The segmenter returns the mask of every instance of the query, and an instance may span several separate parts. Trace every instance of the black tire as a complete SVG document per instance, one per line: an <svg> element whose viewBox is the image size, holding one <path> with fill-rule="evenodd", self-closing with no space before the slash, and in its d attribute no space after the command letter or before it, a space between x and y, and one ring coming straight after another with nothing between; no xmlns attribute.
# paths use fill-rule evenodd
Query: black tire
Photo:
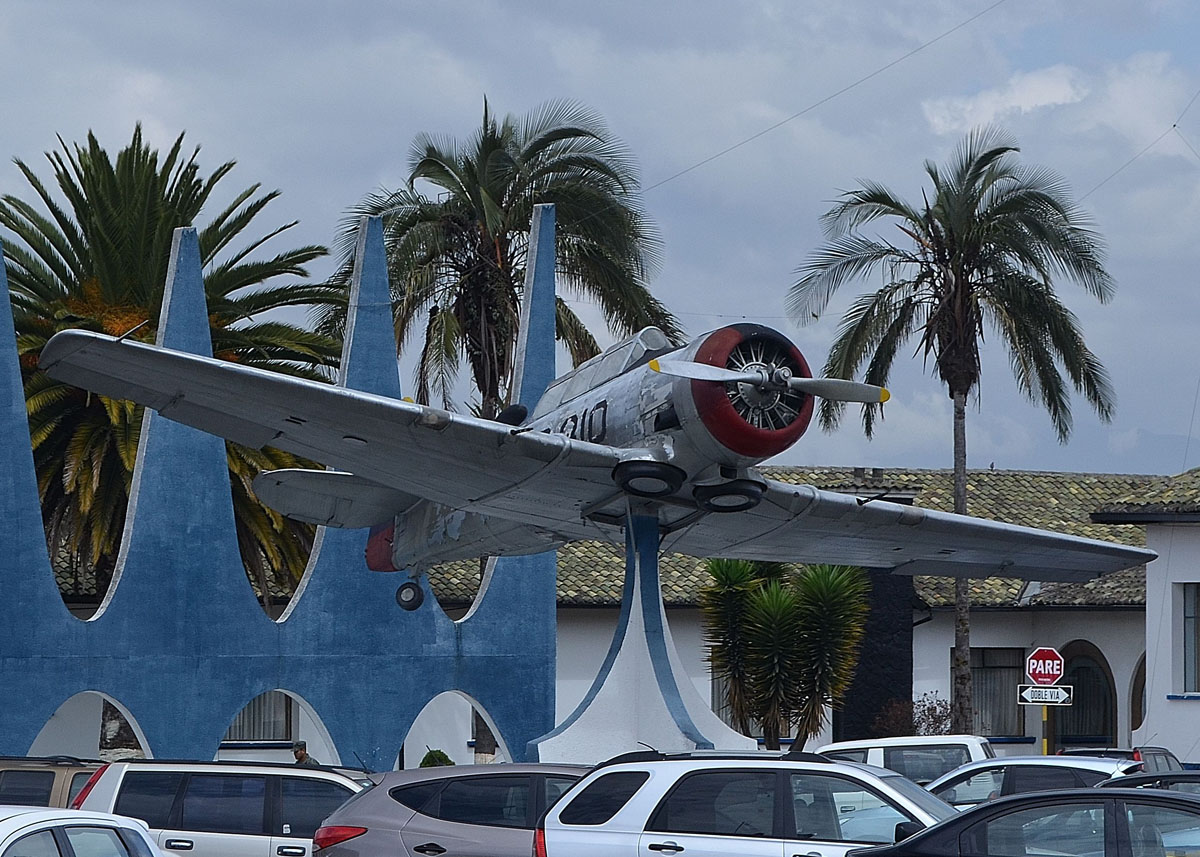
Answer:
<svg viewBox="0 0 1200 857"><path fill-rule="evenodd" d="M719 513L744 511L754 507L760 502L765 492L765 485L748 479L735 479L720 484L695 486L693 496L698 506L705 511Z"/></svg>
<svg viewBox="0 0 1200 857"><path fill-rule="evenodd" d="M395 598L398 605L403 609L407 611L413 611L417 609L422 605L425 596L422 587L415 581L411 580L404 583L397 589Z"/></svg>
<svg viewBox="0 0 1200 857"><path fill-rule="evenodd" d="M612 471L613 481L625 492L636 496L652 498L668 496L678 491L686 478L686 473L678 467L663 462L639 460L619 462Z"/></svg>

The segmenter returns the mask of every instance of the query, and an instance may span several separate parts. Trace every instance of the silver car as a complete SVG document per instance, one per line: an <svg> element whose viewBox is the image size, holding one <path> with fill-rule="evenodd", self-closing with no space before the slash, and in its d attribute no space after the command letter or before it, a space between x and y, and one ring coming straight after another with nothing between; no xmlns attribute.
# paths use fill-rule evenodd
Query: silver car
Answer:
<svg viewBox="0 0 1200 857"><path fill-rule="evenodd" d="M399 771L383 774L374 788L361 792L330 815L314 836L314 849L322 857L459 857L530 857L534 827L540 815L590 769L581 766L542 764L506 764L498 765L452 766Z"/></svg>
<svg viewBox="0 0 1200 857"><path fill-rule="evenodd" d="M950 771L926 786L930 792L961 810L1004 796L1021 793L1095 786L1104 781L1139 771L1141 763L1124 759L1077 756L1012 756L972 762Z"/></svg>

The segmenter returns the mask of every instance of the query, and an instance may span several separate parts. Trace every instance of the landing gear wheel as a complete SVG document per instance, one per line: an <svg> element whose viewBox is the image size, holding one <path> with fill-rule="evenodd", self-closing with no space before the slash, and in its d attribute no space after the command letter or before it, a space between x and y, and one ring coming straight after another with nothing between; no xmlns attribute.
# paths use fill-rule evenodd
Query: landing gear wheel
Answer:
<svg viewBox="0 0 1200 857"><path fill-rule="evenodd" d="M669 496L679 490L686 477L686 473L679 468L663 462L640 460L619 462L612 471L612 478L621 490L636 496L652 498Z"/></svg>
<svg viewBox="0 0 1200 857"><path fill-rule="evenodd" d="M752 508L760 502L765 491L765 485L748 479L735 479L730 481L714 485L702 485L694 487L693 496L699 508L709 512L738 512Z"/></svg>
<svg viewBox="0 0 1200 857"><path fill-rule="evenodd" d="M424 591L416 581L411 580L404 583L397 589L395 598L398 605L403 609L407 611L413 611L417 609L422 605L424 598Z"/></svg>

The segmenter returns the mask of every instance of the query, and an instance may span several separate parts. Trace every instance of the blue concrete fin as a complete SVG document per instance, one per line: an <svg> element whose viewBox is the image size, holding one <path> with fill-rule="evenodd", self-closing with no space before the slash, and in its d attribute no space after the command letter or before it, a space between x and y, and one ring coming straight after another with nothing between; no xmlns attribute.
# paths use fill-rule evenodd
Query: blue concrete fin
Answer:
<svg viewBox="0 0 1200 857"><path fill-rule="evenodd" d="M381 217L361 217L358 228L353 275L350 291L339 384L348 388L395 398L401 397L396 356L396 340Z"/></svg>
<svg viewBox="0 0 1200 857"><path fill-rule="evenodd" d="M70 620L54 580L48 555L30 439L24 391L17 353L14 321L3 256L3 247L0 243L0 286L6 296L5 311L0 312L0 435L0 554L0 602L21 607L7 612L1 624L8 626L13 644L28 645L34 634L48 622ZM7 646L0 646L0 654L12 654Z"/></svg>
<svg viewBox="0 0 1200 857"><path fill-rule="evenodd" d="M526 406L531 413L547 387L556 377L555 354L556 321L555 252L556 215L554 204L539 204L534 207L530 238L513 377L513 389L519 392L516 401Z"/></svg>
<svg viewBox="0 0 1200 857"><path fill-rule="evenodd" d="M171 421L147 409L144 414L122 545L108 599L96 620L114 620L109 611L142 618L159 612L165 598L187 605L192 621L178 631L169 645L185 652L207 632L206 622L222 627L235 618L265 620L246 578L237 543L225 443L223 439ZM175 229L156 338L159 345L211 357L211 334L196 230L192 227ZM198 557L204 557L204 574L188 573ZM232 634L224 645L232 651L240 645Z"/></svg>

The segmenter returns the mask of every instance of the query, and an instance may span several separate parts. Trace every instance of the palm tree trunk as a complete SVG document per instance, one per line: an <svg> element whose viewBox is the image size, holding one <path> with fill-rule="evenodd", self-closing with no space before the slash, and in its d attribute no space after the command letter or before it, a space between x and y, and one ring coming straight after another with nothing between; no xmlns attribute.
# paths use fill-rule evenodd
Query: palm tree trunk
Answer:
<svg viewBox="0 0 1200 857"><path fill-rule="evenodd" d="M954 647L951 666L952 686L951 728L954 733L969 733L973 731L973 706L970 667L970 608L968 579L955 577L954 589L955 599ZM953 493L955 514L967 514L966 445L965 419L966 403L966 391L953 391L954 438L953 443Z"/></svg>

